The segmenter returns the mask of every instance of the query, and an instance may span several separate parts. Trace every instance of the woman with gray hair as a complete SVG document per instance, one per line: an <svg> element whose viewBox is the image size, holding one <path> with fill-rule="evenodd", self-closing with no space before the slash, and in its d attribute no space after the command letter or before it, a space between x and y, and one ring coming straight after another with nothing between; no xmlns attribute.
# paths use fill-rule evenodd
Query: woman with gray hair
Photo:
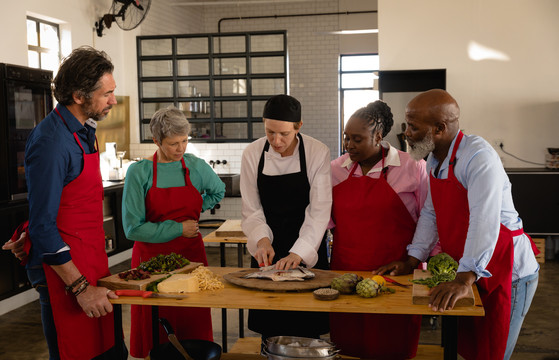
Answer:
<svg viewBox="0 0 559 360"><path fill-rule="evenodd" d="M142 262L160 254L177 253L192 261L208 265L202 237L198 230L198 222L201 212L213 208L225 195L225 185L209 165L203 160L185 152L188 141L190 126L184 114L174 107L157 110L151 119L150 126L154 142L158 148L154 155L131 165L127 173L123 196L123 226L127 238L134 241L131 267L136 267ZM210 309L200 308L159 307L160 316L169 319L179 339L200 339L213 341ZM134 357L145 358L153 346L151 328L151 306L133 306L131 312L130 354ZM160 333L160 339L167 338Z"/></svg>

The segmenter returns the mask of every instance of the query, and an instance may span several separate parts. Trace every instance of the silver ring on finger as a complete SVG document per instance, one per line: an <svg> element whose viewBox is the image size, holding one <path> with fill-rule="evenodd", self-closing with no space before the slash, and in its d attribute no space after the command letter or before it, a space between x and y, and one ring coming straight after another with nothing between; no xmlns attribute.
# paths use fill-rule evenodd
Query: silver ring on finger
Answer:
<svg viewBox="0 0 559 360"><path fill-rule="evenodd" d="M93 316L93 312L90 312L88 315L88 317L92 318Z"/></svg>

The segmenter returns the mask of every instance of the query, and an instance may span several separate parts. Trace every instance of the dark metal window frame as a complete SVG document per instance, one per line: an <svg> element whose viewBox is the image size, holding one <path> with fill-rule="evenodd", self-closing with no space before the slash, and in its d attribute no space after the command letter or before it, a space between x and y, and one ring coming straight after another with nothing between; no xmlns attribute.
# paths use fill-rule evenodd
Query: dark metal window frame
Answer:
<svg viewBox="0 0 559 360"><path fill-rule="evenodd" d="M379 53L361 53L357 54L340 54L339 73L339 85L340 103L339 110L340 108L339 117L339 128L340 126L339 146L340 152L343 153L343 143L344 121L344 105L345 93L346 91L365 90L375 90L374 86L370 87L361 87L357 88L351 87L344 87L342 81L343 75L348 74L379 74L380 69L372 70L367 70L347 71L342 70L343 57L344 58L359 56L379 56Z"/></svg>
<svg viewBox="0 0 559 360"><path fill-rule="evenodd" d="M254 140L253 124L262 122L261 114L252 114L252 101L264 101L274 94L258 95L252 95L252 79L283 79L285 93L288 91L287 31L259 31L252 32L165 35L137 36L137 53L140 130L140 143L151 143L151 139L145 139L143 124L149 124L150 120L144 114L143 104L150 103L166 102L171 103L178 107L179 102L204 101L209 102L210 118L188 119L193 125L197 123L210 123L211 129L211 136L205 139L193 138L188 141L198 143L250 142ZM231 118L221 117L217 118L214 109L215 101L247 101L247 118ZM284 60L284 68L282 73L264 73L252 74L250 58L261 57L277 57L282 56ZM279 51L253 52L250 47L250 37L260 35L283 35L283 49ZM214 60L228 58L245 58L246 64L246 74L234 74L216 75L214 71ZM246 79L246 95L222 96L215 96L214 85L217 80ZM209 69L209 75L178 76L177 71L178 67L177 60L208 59ZM178 81L195 81L197 80L209 81L209 96L195 97L178 97ZM163 76L143 77L142 72L142 62L151 60L171 60L173 64L173 76ZM177 39L200 38L207 37L208 45L208 54L177 54ZM213 51L214 38L234 37L245 36L245 52L222 53ZM147 98L143 96L143 82L173 81L173 97ZM247 138L227 139L216 138L216 126L225 123L247 123ZM172 55L142 55L142 40L172 39Z"/></svg>
<svg viewBox="0 0 559 360"><path fill-rule="evenodd" d="M41 46L40 25L45 24L49 25L55 28L57 32L59 41L58 42L58 57L60 62L61 47L60 38L60 29L59 24L54 23L30 16L26 16L26 21L31 20L36 22L36 28L35 30L37 34L38 44L40 45L32 45L28 44L28 50L37 52L39 55L38 59L39 61L39 68L43 70L42 63L40 53L49 53L52 49Z"/></svg>

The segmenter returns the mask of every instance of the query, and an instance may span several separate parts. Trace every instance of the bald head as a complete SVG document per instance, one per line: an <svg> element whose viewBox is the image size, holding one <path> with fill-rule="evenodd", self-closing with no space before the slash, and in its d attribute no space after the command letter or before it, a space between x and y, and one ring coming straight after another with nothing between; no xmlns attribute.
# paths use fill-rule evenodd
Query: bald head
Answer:
<svg viewBox="0 0 559 360"><path fill-rule="evenodd" d="M433 89L419 94L409 102L406 108L406 115L413 117L421 117L422 120L427 122L428 125L433 126L443 123L456 129L458 128L458 122L460 111L459 107L455 99L447 92L441 89Z"/></svg>

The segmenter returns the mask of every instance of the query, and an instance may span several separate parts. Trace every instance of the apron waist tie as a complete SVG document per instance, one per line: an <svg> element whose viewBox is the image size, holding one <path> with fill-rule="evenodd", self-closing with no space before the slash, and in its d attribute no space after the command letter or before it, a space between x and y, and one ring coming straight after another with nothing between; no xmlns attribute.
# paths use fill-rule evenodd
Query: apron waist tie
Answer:
<svg viewBox="0 0 559 360"><path fill-rule="evenodd" d="M511 229L511 233L512 237L521 236L519 235L525 234L528 238L530 241L531 247L533 251L536 256L540 254L541 253L540 251L533 240L529 235L524 232L523 228L520 228L520 229L512 231Z"/></svg>

